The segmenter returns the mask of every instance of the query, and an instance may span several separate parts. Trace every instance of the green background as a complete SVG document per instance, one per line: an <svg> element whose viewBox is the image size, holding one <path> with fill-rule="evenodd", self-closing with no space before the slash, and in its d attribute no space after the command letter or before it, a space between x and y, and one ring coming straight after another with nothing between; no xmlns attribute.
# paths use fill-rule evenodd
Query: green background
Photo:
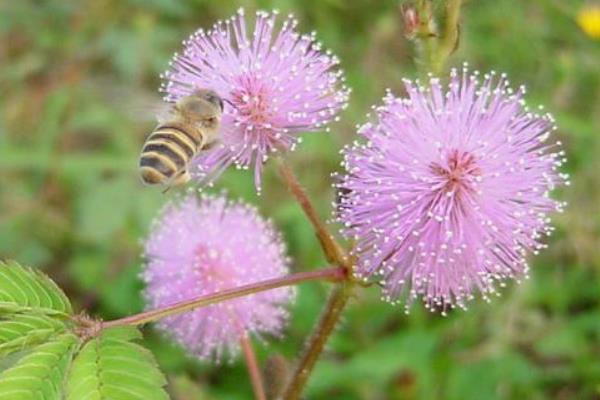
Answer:
<svg viewBox="0 0 600 400"><path fill-rule="evenodd" d="M151 219L169 196L139 183L136 167L140 146L153 124L139 122L123 111L126 100L156 95L160 74L188 34L231 15L238 7L277 9L297 14L302 32L316 30L323 44L339 56L353 92L348 108L329 134L306 135L303 144L289 158L325 218L329 216L333 195L328 174L340 169L340 147L356 138L354 124L364 122L370 106L378 102L387 87L399 93L402 77L415 77L413 45L404 38L398 2L365 0L193 1L144 0L52 1L0 0L0 256L41 268L65 289L78 308L110 320L142 310L140 295L141 238L146 237ZM565 213L554 218L557 229L548 249L533 260L532 280L508 288L490 304L474 301L467 312L452 312L446 319L415 305L407 317L402 309L379 302L376 288L361 291L348 310L308 386L307 399L597 399L600 376L600 156L600 42L585 35L574 21L583 1L537 0L470 0L464 7L459 48L450 61L454 66L466 61L483 71L492 69L508 73L514 85L527 83L529 104L542 104L557 117L558 135L568 154L572 185L558 195L570 203ZM243 364L236 360L219 366L196 362L146 326L147 341L168 376L173 399L250 399L251 391ZM228 171L215 188L226 188L232 197L240 197L258 205L283 231L296 272L325 265L310 227L278 179L272 162L266 168L262 197L256 197L250 172ZM311 283L302 285L286 338L256 344L262 361L276 351L291 359L300 348L326 296L326 285Z"/></svg>

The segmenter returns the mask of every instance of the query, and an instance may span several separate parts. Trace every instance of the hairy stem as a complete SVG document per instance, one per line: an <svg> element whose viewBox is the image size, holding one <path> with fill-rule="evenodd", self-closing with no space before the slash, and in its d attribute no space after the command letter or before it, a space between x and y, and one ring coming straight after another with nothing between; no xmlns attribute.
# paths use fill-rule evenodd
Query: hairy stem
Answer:
<svg viewBox="0 0 600 400"><path fill-rule="evenodd" d="M248 371L251 381L254 393L255 399L258 400L266 400L266 397L263 379L257 359L248 335L244 334L241 339L240 342L245 358Z"/></svg>
<svg viewBox="0 0 600 400"><path fill-rule="evenodd" d="M321 354L328 339L333 331L339 320L352 292L353 284L350 282L342 282L335 287L330 294L328 301L312 333L307 342L306 347L287 385L283 395L283 399L288 400L295 400L299 398L306 383L317 361Z"/></svg>
<svg viewBox="0 0 600 400"><path fill-rule="evenodd" d="M339 320L351 293L351 289L354 285L350 272L352 267L351 260L346 252L338 243L319 217L311 201L292 170L282 159L278 158L279 171L288 188L299 204L312 225L327 260L331 263L340 266L346 273L346 279L342 281L333 289L317 323L307 341L305 349L298 362L296 367L283 392L283 399L289 400L298 399L317 361L321 354L328 339Z"/></svg>
<svg viewBox="0 0 600 400"><path fill-rule="evenodd" d="M337 242L317 213L306 192L299 182L293 171L285 162L282 158L277 158L279 171L289 190L299 204L315 230L315 233L324 252L328 262L336 265L349 266L349 259L346 253L343 249Z"/></svg>
<svg viewBox="0 0 600 400"><path fill-rule="evenodd" d="M133 326L143 324L161 319L165 317L182 313L197 308L256 293L281 287L293 285L303 282L317 280L342 281L347 279L347 274L345 268L339 267L330 267L306 272L302 272L250 284L199 297L194 299L182 301L171 305L111 321L103 322L101 327L104 329L119 326Z"/></svg>

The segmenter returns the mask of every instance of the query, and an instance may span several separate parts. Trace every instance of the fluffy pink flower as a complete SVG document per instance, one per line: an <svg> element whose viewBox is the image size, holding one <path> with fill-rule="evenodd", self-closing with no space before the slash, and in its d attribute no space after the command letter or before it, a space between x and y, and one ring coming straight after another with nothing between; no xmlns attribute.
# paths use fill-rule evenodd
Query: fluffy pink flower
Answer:
<svg viewBox="0 0 600 400"><path fill-rule="evenodd" d="M142 276L147 286L145 290L148 308L155 308L267 279L285 276L288 271L288 261L280 236L269 222L262 219L254 208L244 204L228 202L224 197L204 197L199 199L194 195L189 195L179 201L168 205L154 224L152 232L145 246L146 266ZM165 318L159 324L159 328L173 337L183 346L202 359L213 358L219 360L226 353L232 356L237 354L240 337L246 333L279 335L287 320L288 313L285 307L293 300L295 292L293 288L285 287L255 294L202 308L180 315Z"/></svg>
<svg viewBox="0 0 600 400"><path fill-rule="evenodd" d="M367 140L365 145L357 143L345 149L343 165L347 171L338 184L342 196L338 216L344 234L356 242L355 255L359 258L355 274L362 279L378 278L383 288L383 299L394 302L407 297L406 310L414 299L422 297L428 308L445 310L455 306L464 307L477 291L486 299L510 278L521 279L528 274L527 253L544 248L539 239L551 232L548 214L563 207L548 194L567 179L557 170L563 161L563 152L556 149L560 143L548 143L550 132L556 128L550 114L539 115L528 110L522 99L524 88L513 92L504 76L494 80L494 72L480 80L477 72L469 73L465 67L462 75L453 70L447 88L433 77L426 86L406 80L407 98L397 98L389 94L384 98L384 105L376 108L378 120L361 126L359 133Z"/></svg>
<svg viewBox="0 0 600 400"><path fill-rule="evenodd" d="M175 55L169 71L164 74L165 83L162 89L166 94L166 101L174 101L198 88L212 88L226 101L222 124L220 145L200 155L195 160L196 169L192 175L202 182L210 182L232 163L241 168L254 166L256 188L260 190L261 170L270 153L280 150L291 150L300 140L300 134L309 131L327 130L326 126L346 104L349 91L342 84L342 72L336 69L339 60L329 52L323 52L320 44L315 41L315 34L301 35L296 32L297 21L290 16L277 28L277 13L257 12L254 29L248 33L244 13L241 9L237 15L223 22L219 22L209 31L199 30L185 42L183 55Z"/></svg>

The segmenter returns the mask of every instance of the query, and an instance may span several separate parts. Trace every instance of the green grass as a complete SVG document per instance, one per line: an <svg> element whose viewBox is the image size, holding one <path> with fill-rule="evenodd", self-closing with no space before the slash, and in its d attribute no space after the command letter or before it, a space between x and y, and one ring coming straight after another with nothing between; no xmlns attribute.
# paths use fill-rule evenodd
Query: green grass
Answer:
<svg viewBox="0 0 600 400"><path fill-rule="evenodd" d="M329 173L339 169L339 147L355 139L354 124L363 122L370 105L379 102L387 87L400 93L402 77L416 77L412 45L403 37L398 1L287 0L191 1L152 0L48 1L20 0L0 2L0 256L45 269L67 292L76 307L108 319L140 311L140 242L166 196L139 183L136 166L142 140L153 126L130 119L119 100L154 95L172 53L180 50L181 40L200 26L209 27L216 19L227 17L239 6L273 8L296 13L303 31L316 30L321 41L341 58L352 92L350 104L330 134L311 134L289 160L326 217L333 194L329 185ZM527 84L530 104L542 104L557 117L558 135L567 150L572 186L558 194L571 204L556 220L557 230L547 251L533 260L532 280L512 286L490 304L475 301L468 312L453 312L446 318L429 314L417 305L407 317L402 308L380 303L376 289L365 290L353 303L310 382L307 399L597 399L600 382L600 179L600 43L582 34L573 18L584 2L552 0L497 1L467 0L462 18L460 47L449 62L454 66L466 61L483 71L492 69L508 73L514 85ZM146 327L147 341L168 376L173 399L251 399L251 389L241 362L219 366L198 363ZM325 265L309 224L287 194L270 163L266 169L263 195L257 199L249 172L228 171L215 190L227 189L230 195L253 202L283 230L297 271ZM285 339L258 346L261 360L274 351L293 358L310 329L326 294L325 285L304 284L293 310L293 318Z"/></svg>

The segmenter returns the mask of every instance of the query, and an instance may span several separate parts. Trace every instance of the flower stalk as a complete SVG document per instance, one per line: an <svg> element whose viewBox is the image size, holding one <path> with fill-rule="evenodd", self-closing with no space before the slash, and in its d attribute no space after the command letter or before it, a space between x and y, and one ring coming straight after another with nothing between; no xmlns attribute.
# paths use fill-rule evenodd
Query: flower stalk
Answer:
<svg viewBox="0 0 600 400"><path fill-rule="evenodd" d="M240 340L240 344L244 355L254 394L256 400L266 400L266 397L263 379L259 366L258 361L250 340L247 334L244 334Z"/></svg>
<svg viewBox="0 0 600 400"><path fill-rule="evenodd" d="M213 294L202 296L189 300L183 301L164 307L148 311L122 318L102 323L102 329L106 329L121 326L135 326L155 321L170 316L183 313L198 308L245 296L256 293L286 286L290 286L309 281L326 280L336 282L346 279L346 274L345 269L338 267L330 267L306 272L302 272L281 277L267 280L221 291Z"/></svg>
<svg viewBox="0 0 600 400"><path fill-rule="evenodd" d="M339 283L331 292L327 303L313 332L309 338L304 352L301 357L283 394L283 399L288 400L294 400L299 399L302 392L315 365L324 349L326 342L339 321L343 311L352 293L352 289L354 286L353 282Z"/></svg>
<svg viewBox="0 0 600 400"><path fill-rule="evenodd" d="M293 171L280 156L277 159L279 171L282 178L287 187L301 207L314 229L315 233L324 252L326 258L329 263L342 266L349 267L349 258L344 250L335 239L319 216L316 210L303 187L302 187Z"/></svg>
<svg viewBox="0 0 600 400"><path fill-rule="evenodd" d="M324 252L326 258L329 262L340 266L346 273L346 279L338 284L331 290L328 300L321 313L320 317L306 343L305 348L284 390L282 398L286 400L293 400L299 398L328 340L339 320L352 292L355 284L351 277L351 260L346 252L338 243L319 217L311 201L292 170L283 159L278 158L279 171L288 188L313 226L316 235Z"/></svg>

